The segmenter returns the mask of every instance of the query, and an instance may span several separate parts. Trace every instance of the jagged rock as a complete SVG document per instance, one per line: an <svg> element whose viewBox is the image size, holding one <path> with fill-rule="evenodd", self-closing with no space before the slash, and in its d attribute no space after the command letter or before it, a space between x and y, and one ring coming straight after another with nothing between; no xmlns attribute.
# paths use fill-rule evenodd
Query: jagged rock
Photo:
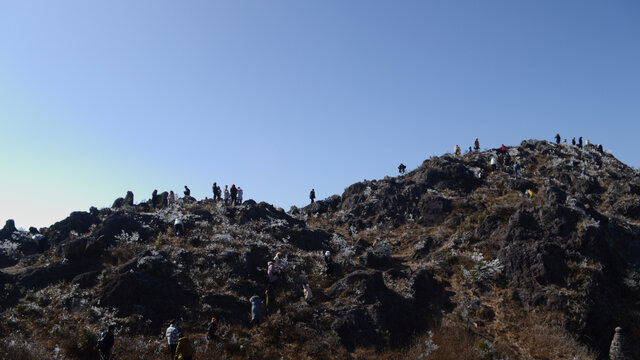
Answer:
<svg viewBox="0 0 640 360"><path fill-rule="evenodd" d="M118 209L123 207L125 205L125 201L124 198L120 197L115 200L114 201L111 207L114 209Z"/></svg>
<svg viewBox="0 0 640 360"><path fill-rule="evenodd" d="M611 342L609 353L609 360L631 360L630 352L628 349L627 342L623 331L621 327L616 327L614 336Z"/></svg>
<svg viewBox="0 0 640 360"><path fill-rule="evenodd" d="M183 306L187 306L195 300L193 295L184 290L175 279L157 277L143 272L134 272L130 271L119 275L114 279L106 283L97 301L97 305L104 307L116 307L121 317L139 313L157 324L177 316Z"/></svg>
<svg viewBox="0 0 640 360"><path fill-rule="evenodd" d="M52 263L45 267L28 269L16 276L15 281L16 286L25 290L36 290L57 282L64 281L69 281L79 274L94 270L101 269L101 263L91 260L81 260L83 261L67 262L68 263L58 262Z"/></svg>
<svg viewBox="0 0 640 360"><path fill-rule="evenodd" d="M94 287L98 282L98 277L101 271L90 271L85 273L80 274L74 277L71 282L78 285L81 289L88 289Z"/></svg>
<svg viewBox="0 0 640 360"><path fill-rule="evenodd" d="M123 200L124 204L125 205L130 206L134 206L134 195L132 191L127 191L127 193Z"/></svg>
<svg viewBox="0 0 640 360"><path fill-rule="evenodd" d="M11 239L13 232L17 231L14 220L12 219L8 219L10 220L6 220L4 227L0 230L0 240L9 239Z"/></svg>
<svg viewBox="0 0 640 360"><path fill-rule="evenodd" d="M101 223L98 217L87 212L78 211L76 212L72 212L69 217L51 226L46 234L49 240L52 244L56 245L67 239L72 230L73 231L80 235L88 232L92 225Z"/></svg>

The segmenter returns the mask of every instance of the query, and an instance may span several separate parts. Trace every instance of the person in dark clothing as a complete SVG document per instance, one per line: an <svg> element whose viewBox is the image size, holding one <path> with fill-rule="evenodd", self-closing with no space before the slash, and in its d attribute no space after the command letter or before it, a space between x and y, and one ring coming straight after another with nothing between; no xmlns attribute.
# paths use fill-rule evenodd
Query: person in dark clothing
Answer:
<svg viewBox="0 0 640 360"><path fill-rule="evenodd" d="M326 274L328 275L332 275L333 273L333 268L334 266L330 251L325 251L324 255L324 259L326 267Z"/></svg>
<svg viewBox="0 0 640 360"><path fill-rule="evenodd" d="M474 142L474 148L476 152L479 151L480 148L479 143L479 141L477 137Z"/></svg>
<svg viewBox="0 0 640 360"><path fill-rule="evenodd" d="M230 194L231 202L232 206L235 206L237 199L237 189L234 184L233 183L230 189Z"/></svg>
<svg viewBox="0 0 640 360"><path fill-rule="evenodd" d="M576 145L576 141L574 136L572 139L572 145L575 146Z"/></svg>
<svg viewBox="0 0 640 360"><path fill-rule="evenodd" d="M518 177L518 173L519 165L517 162L513 164L514 174L514 178L516 181Z"/></svg>
<svg viewBox="0 0 640 360"><path fill-rule="evenodd" d="M578 147L581 148L583 147L583 141L582 137L579 137L578 142Z"/></svg>
<svg viewBox="0 0 640 360"><path fill-rule="evenodd" d="M311 201L311 203L314 203L315 197L316 199L315 191L313 188L310 192L309 197Z"/></svg>
<svg viewBox="0 0 640 360"><path fill-rule="evenodd" d="M115 325L109 325L108 330L100 334L97 341L97 346L99 351L100 359L103 360L109 360L111 357L111 353L115 340L114 335Z"/></svg>
<svg viewBox="0 0 640 360"><path fill-rule="evenodd" d="M185 187L184 194L186 196L190 196L190 190L185 184L184 189Z"/></svg>
<svg viewBox="0 0 640 360"><path fill-rule="evenodd" d="M556 144L560 144L561 138L558 132L555 137L556 143Z"/></svg>
<svg viewBox="0 0 640 360"><path fill-rule="evenodd" d="M212 186L213 196L213 200L216 201L220 199L220 188L218 187L216 182L214 182Z"/></svg>
<svg viewBox="0 0 640 360"><path fill-rule="evenodd" d="M175 219L174 222L174 232L177 236L181 236L184 232L184 225L182 220L180 219Z"/></svg>
<svg viewBox="0 0 640 360"><path fill-rule="evenodd" d="M210 340L215 340L217 336L217 320L214 318L216 317L212 317L210 322L208 323L207 330L207 338Z"/></svg>
<svg viewBox="0 0 640 360"><path fill-rule="evenodd" d="M599 149L597 150L601 153L603 153L603 148L602 144L599 144L597 149Z"/></svg>
<svg viewBox="0 0 640 360"><path fill-rule="evenodd" d="M398 168L400 175L403 175L405 173L406 167L405 165L401 163L398 167Z"/></svg>

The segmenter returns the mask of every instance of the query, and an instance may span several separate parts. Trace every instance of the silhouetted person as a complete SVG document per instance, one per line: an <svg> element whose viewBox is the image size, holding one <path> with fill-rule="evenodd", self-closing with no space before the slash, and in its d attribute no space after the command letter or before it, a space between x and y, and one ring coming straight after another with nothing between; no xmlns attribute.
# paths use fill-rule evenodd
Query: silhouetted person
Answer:
<svg viewBox="0 0 640 360"><path fill-rule="evenodd" d="M219 200L220 196L219 191L219 187L218 189L217 185L215 181L212 186L213 197L214 201Z"/></svg>
<svg viewBox="0 0 640 360"><path fill-rule="evenodd" d="M103 360L109 360L111 357L111 351L115 341L114 335L115 325L109 325L108 330L100 334L97 341L97 347L99 351L100 359Z"/></svg>
<svg viewBox="0 0 640 360"><path fill-rule="evenodd" d="M233 183L230 189L230 196L232 205L235 206L235 205L237 201L237 189L234 184Z"/></svg>
<svg viewBox="0 0 640 360"><path fill-rule="evenodd" d="M574 136L572 139L572 145L575 146L576 145L576 141Z"/></svg>
<svg viewBox="0 0 640 360"><path fill-rule="evenodd" d="M315 191L313 188L310 192L309 196L311 203L314 203L316 197L315 192Z"/></svg>
<svg viewBox="0 0 640 360"><path fill-rule="evenodd" d="M598 147L598 151L601 153L603 153L603 148L602 144L599 144Z"/></svg>
<svg viewBox="0 0 640 360"><path fill-rule="evenodd" d="M475 138L474 144L474 148L476 152L479 151L480 147L478 138Z"/></svg>
<svg viewBox="0 0 640 360"><path fill-rule="evenodd" d="M185 184L184 189L185 187L184 194L186 196L190 196L190 190Z"/></svg>
<svg viewBox="0 0 640 360"><path fill-rule="evenodd" d="M561 138L559 134L557 133L555 137L556 143L556 144L560 144Z"/></svg>
<svg viewBox="0 0 640 360"><path fill-rule="evenodd" d="M217 336L217 320L214 318L216 317L212 317L210 322L208 323L207 330L207 338L210 340L215 340Z"/></svg>
<svg viewBox="0 0 640 360"><path fill-rule="evenodd" d="M402 176L405 173L406 167L405 165L401 163L398 167L399 172Z"/></svg>
<svg viewBox="0 0 640 360"><path fill-rule="evenodd" d="M581 148L583 147L583 138L581 137L579 137L578 142L578 147Z"/></svg>

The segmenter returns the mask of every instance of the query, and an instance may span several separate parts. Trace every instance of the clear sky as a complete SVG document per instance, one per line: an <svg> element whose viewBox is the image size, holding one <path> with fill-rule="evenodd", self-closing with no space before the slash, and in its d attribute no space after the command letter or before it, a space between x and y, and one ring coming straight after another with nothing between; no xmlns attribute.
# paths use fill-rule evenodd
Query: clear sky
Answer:
<svg viewBox="0 0 640 360"><path fill-rule="evenodd" d="M395 1L355 0L289 1L43 0L0 0L0 222L13 217L19 227L47 226L66 217L71 211L110 206L114 199L132 189L136 202L149 198L153 189L181 191L188 184L196 198L211 197L211 183L241 185L248 197L286 208L305 205L312 186L320 199L341 192L353 182L396 174L401 161L411 170L431 156L450 152L456 143L466 149L477 136L483 148L517 144L525 138L551 139L558 131L564 139L581 136L607 148L628 165L639 166L638 144L640 105L640 1L605 1L419 0Z"/></svg>

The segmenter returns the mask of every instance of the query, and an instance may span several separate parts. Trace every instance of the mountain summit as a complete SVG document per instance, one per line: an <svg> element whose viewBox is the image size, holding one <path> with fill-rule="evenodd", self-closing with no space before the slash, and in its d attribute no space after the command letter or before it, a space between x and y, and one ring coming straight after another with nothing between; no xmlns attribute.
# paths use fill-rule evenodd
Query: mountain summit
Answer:
<svg viewBox="0 0 640 360"><path fill-rule="evenodd" d="M1 294L0 351L4 359L96 358L96 335L110 324L116 324L115 358L157 359L169 352L164 330L172 320L192 339L197 358L256 359L409 359L608 359L610 348L612 358L640 359L640 173L593 146L580 147L528 139L518 146L430 158L402 176L360 182L347 187L343 193L286 212L267 203L250 200L235 206L208 199L198 201L189 195L171 202L165 193L157 193L147 202L135 204L133 192L115 201L113 207L73 213L66 219L43 229L17 230L10 219L0 233ZM256 295L262 299L261 323L251 322L251 299ZM214 316L217 321L217 337L210 340L206 337L207 322ZM177 235L176 219L183 224Z"/></svg>

